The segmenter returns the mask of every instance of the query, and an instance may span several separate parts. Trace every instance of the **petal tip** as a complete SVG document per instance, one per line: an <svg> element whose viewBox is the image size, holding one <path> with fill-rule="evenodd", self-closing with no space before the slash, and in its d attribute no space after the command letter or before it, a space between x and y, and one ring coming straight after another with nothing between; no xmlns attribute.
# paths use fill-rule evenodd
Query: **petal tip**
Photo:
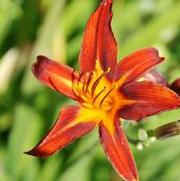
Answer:
<svg viewBox="0 0 180 181"><path fill-rule="evenodd" d="M150 48L144 48L144 50L148 50L152 52L152 53L158 57L160 62L165 60L165 57L161 57L159 54L159 50L158 49L153 47L148 47Z"/></svg>
<svg viewBox="0 0 180 181"><path fill-rule="evenodd" d="M115 68L117 61L117 44L115 39L111 28L112 12L112 0L101 0L101 3L94 13L91 16L86 26L85 31L83 37L83 41L81 46L81 50L79 56L80 65L81 71L89 72L94 70L95 68L96 60L98 60L99 61L101 65L103 70L105 70L110 67L111 69L115 69Z"/></svg>
<svg viewBox="0 0 180 181"><path fill-rule="evenodd" d="M44 158L49 156L47 153L40 151L36 149L32 149L32 150L24 152L24 154L28 155L33 156Z"/></svg>
<svg viewBox="0 0 180 181"><path fill-rule="evenodd" d="M101 2L105 5L108 3L112 4L112 0L104 0Z"/></svg>
<svg viewBox="0 0 180 181"><path fill-rule="evenodd" d="M31 69L33 73L36 77L42 73L43 69L43 67L48 60L49 60L46 56L40 55L38 55L37 58L37 62L36 62L33 64L32 65Z"/></svg>
<svg viewBox="0 0 180 181"><path fill-rule="evenodd" d="M40 62L38 61L32 65L31 70L33 74L37 77L42 71L42 69L40 65Z"/></svg>
<svg viewBox="0 0 180 181"><path fill-rule="evenodd" d="M164 61L165 61L165 57L161 57L159 58L160 60L159 61L160 63Z"/></svg>
<svg viewBox="0 0 180 181"><path fill-rule="evenodd" d="M49 58L45 57L47 56L42 55L38 55L37 57L37 61L40 62Z"/></svg>
<svg viewBox="0 0 180 181"><path fill-rule="evenodd" d="M34 155L33 150L29 150L31 151L27 151L23 152L24 154L32 156L35 156L35 153Z"/></svg>

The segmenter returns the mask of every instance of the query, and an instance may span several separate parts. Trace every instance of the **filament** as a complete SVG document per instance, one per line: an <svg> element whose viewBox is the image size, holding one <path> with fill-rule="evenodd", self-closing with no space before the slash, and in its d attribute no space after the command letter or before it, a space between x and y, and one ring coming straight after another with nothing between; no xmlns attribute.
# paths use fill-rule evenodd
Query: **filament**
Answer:
<svg viewBox="0 0 180 181"><path fill-rule="evenodd" d="M92 77L93 73L91 71L90 75L89 75L87 80L85 84L86 85L84 90L83 88L83 93L85 93L90 92L88 90L90 83L90 82L92 79Z"/></svg>
<svg viewBox="0 0 180 181"><path fill-rule="evenodd" d="M73 93L79 101L83 102L84 101L82 97L80 96L80 92L78 91L79 89L76 89L75 84L76 86L75 82L76 78L75 75L75 71L73 68L72 77L72 91ZM79 75L77 86L78 84L78 88L79 88L79 77L81 79Z"/></svg>
<svg viewBox="0 0 180 181"><path fill-rule="evenodd" d="M100 105L101 108L102 104L107 97L113 90L115 87L114 85L107 93L101 101L99 105Z"/></svg>
<svg viewBox="0 0 180 181"><path fill-rule="evenodd" d="M93 102L94 103L101 94L105 91L106 87L105 87L94 97Z"/></svg>
<svg viewBox="0 0 180 181"><path fill-rule="evenodd" d="M105 74L104 73L100 76L99 76L93 84L92 87L92 95L94 95L95 90L101 80Z"/></svg>

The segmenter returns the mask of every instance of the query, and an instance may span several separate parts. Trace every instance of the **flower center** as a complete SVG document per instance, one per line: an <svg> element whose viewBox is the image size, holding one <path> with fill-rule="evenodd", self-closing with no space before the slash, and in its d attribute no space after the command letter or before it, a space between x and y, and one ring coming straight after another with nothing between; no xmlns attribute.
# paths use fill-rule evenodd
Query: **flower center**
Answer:
<svg viewBox="0 0 180 181"><path fill-rule="evenodd" d="M90 72L83 73L83 72L80 74L78 80L74 78L73 79L73 91L77 98L77 99L81 104L83 106L86 108L91 108L102 109L108 111L112 109L115 105L116 102L115 99L117 92L115 85L107 79L107 74L109 73L109 69L105 72L101 69L98 63L97 63L94 71L90 73Z"/></svg>
<svg viewBox="0 0 180 181"><path fill-rule="evenodd" d="M76 96L81 104L85 107L88 108L97 108L101 109L110 110L114 104L113 93L114 95L115 86L114 86L107 80L106 75L108 73L102 73L100 74L95 71L91 73L81 73L77 82L78 83L73 83L73 91Z"/></svg>

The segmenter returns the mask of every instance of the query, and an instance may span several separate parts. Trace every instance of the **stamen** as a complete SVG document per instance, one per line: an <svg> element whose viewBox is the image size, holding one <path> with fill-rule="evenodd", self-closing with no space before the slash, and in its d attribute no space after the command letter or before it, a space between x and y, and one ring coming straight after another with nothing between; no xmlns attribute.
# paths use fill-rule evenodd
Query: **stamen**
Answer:
<svg viewBox="0 0 180 181"><path fill-rule="evenodd" d="M79 74L78 81L78 82L82 81L82 77L84 76L84 71L83 71Z"/></svg>
<svg viewBox="0 0 180 181"><path fill-rule="evenodd" d="M105 87L94 97L93 102L94 103L101 94L105 91L106 87Z"/></svg>
<svg viewBox="0 0 180 181"><path fill-rule="evenodd" d="M73 68L72 77L72 91L73 93L76 97L79 102L83 102L84 100L81 98L80 93L78 90L77 88L76 90L75 84L76 86L75 82L76 78L75 75L75 71ZM80 86L78 85L79 83L79 81L78 83L77 85ZM77 79L79 80L79 78Z"/></svg>
<svg viewBox="0 0 180 181"><path fill-rule="evenodd" d="M100 76L99 76L93 84L92 87L92 95L94 95L95 90L101 80L105 75L105 73L104 73Z"/></svg>
<svg viewBox="0 0 180 181"><path fill-rule="evenodd" d="M82 105L83 107L88 109L92 108L92 105L88 103L82 103Z"/></svg>
<svg viewBox="0 0 180 181"><path fill-rule="evenodd" d="M82 78L83 78L85 72L83 71L79 74L78 83L78 89L82 89L80 87L80 82L82 82Z"/></svg>
<svg viewBox="0 0 180 181"><path fill-rule="evenodd" d="M101 108L102 104L107 97L113 90L115 87L114 85L107 93L101 101L99 105Z"/></svg>
<svg viewBox="0 0 180 181"><path fill-rule="evenodd" d="M87 82L87 77L88 71L85 75L86 80L83 82L82 90L83 94L85 94L85 90Z"/></svg>
<svg viewBox="0 0 180 181"><path fill-rule="evenodd" d="M72 75L72 84L74 87L74 83L76 79L75 78L75 70L73 68Z"/></svg>
<svg viewBox="0 0 180 181"><path fill-rule="evenodd" d="M85 84L87 85L84 87L86 89L83 89L83 92L84 94L88 92L89 93L88 89L90 84L90 82L92 79L93 72L92 71L89 75L87 80Z"/></svg>
<svg viewBox="0 0 180 181"><path fill-rule="evenodd" d="M75 76L75 70L73 68L72 77L72 90L73 94L77 97L79 97L77 90L75 88L75 79L76 81Z"/></svg>

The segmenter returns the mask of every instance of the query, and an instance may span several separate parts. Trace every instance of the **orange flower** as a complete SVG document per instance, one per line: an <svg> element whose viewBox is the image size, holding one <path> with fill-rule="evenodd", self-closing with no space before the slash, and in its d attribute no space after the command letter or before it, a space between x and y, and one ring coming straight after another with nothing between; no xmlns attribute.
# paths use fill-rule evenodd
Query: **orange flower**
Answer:
<svg viewBox="0 0 180 181"><path fill-rule="evenodd" d="M60 64L43 56L38 56L38 61L33 65L32 70L37 79L53 89L77 101L79 105L73 106L68 106L61 111L56 123L47 135L40 142L36 147L27 153L39 157L46 157L63 148L68 145L73 141L91 131L97 126L99 126L100 140L106 154L115 170L124 180L131 181L138 181L139 179L135 163L126 138L122 128L120 117L125 119L138 121L145 117L159 112L165 110L177 108L180 104L180 97L171 90L161 84L144 81L140 79L147 71L164 60L159 56L157 50L153 48L146 48L135 52L117 63L117 46L110 26L112 15L111 7L112 5L112 0L103 0L98 8L91 16L86 26L79 58L81 72L79 73L65 65Z"/></svg>

